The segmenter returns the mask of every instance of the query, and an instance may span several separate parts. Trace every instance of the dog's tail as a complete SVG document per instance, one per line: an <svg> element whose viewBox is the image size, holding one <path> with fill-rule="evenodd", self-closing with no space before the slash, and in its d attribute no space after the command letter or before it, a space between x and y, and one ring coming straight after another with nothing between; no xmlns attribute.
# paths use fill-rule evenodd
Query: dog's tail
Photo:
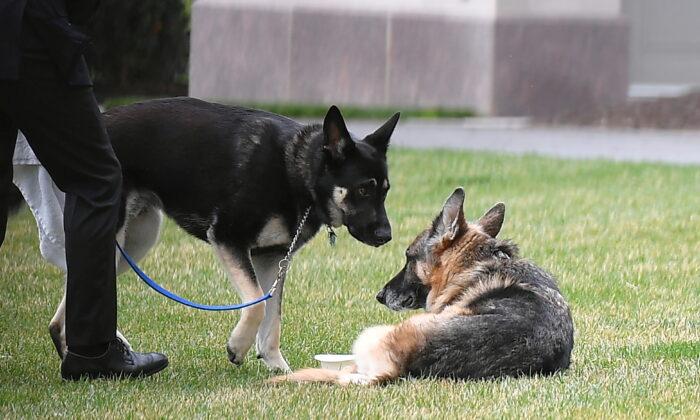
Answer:
<svg viewBox="0 0 700 420"><path fill-rule="evenodd" d="M326 369L312 368L303 369L289 374L274 377L268 380L267 383L274 384L279 384L287 382L304 383L322 383L342 385L346 385L359 382L353 379L362 375L357 375L357 366L353 364L339 371Z"/></svg>
<svg viewBox="0 0 700 420"><path fill-rule="evenodd" d="M371 386L377 386L386 384L396 379L396 376L389 373L375 376L368 376L363 374L357 373L357 366L354 364L340 371L324 369L311 368L298 371L285 375L274 377L268 380L267 383L272 384L279 384L288 382L303 383L323 383L344 386L352 385Z"/></svg>
<svg viewBox="0 0 700 420"><path fill-rule="evenodd" d="M327 383L338 384L342 374L346 374L345 372L325 369L311 368L303 369L286 375L282 375L271 378L266 382L273 384L277 384L286 382L309 383Z"/></svg>

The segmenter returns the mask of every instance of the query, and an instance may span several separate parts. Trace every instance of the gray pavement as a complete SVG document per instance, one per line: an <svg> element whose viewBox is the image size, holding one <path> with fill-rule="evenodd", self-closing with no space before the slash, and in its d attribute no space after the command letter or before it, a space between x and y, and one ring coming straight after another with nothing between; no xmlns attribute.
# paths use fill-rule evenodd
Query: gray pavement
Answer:
<svg viewBox="0 0 700 420"><path fill-rule="evenodd" d="M534 154L571 159L604 159L618 161L647 162L660 162L676 164L700 164L700 131L624 130L611 130L571 127L554 128L540 127L529 127L526 123L510 122L490 124L476 124L468 120L434 121L409 120L400 122L392 138L392 145L420 149L433 148L492 151L519 154ZM378 127L378 122L356 121L349 121L348 128L359 136L370 132Z"/></svg>

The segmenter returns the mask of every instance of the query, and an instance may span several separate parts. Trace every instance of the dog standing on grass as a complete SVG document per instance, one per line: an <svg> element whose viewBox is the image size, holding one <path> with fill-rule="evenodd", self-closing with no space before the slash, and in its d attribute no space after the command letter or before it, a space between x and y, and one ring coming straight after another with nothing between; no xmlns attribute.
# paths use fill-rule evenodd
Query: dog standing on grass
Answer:
<svg viewBox="0 0 700 420"><path fill-rule="evenodd" d="M353 237L367 245L380 246L391 240L391 228L384 204L390 186L386 158L390 138L399 119L398 112L374 132L360 139L350 133L338 108L331 106L322 124L303 125L283 116L259 110L211 103L191 98L171 98L144 102L112 109L104 114L105 125L123 172L123 194L117 240L133 259L140 261L157 242L164 213L189 234L210 244L225 268L235 289L244 301L257 299L270 289L277 276L279 266L299 228L300 233L293 252L297 251L315 235L323 225L335 227L346 226ZM281 281L272 299L244 309L227 342L228 359L235 364L241 364L250 348L255 344L258 355L271 370L290 371L280 349L281 311L283 286ZM65 355L65 297L50 324L50 332L59 356ZM118 258L118 273L128 269L126 262ZM305 225L299 226L308 208Z"/></svg>
<svg viewBox="0 0 700 420"><path fill-rule="evenodd" d="M459 187L449 198L430 228L421 233L407 249L405 267L376 295L379 301L394 310L425 308L427 313L413 316L398 325L374 326L363 331L354 344L355 365L341 372L321 369L308 369L271 379L275 383L289 381L372 385L385 383L401 377L430 377L460 379L474 379L554 373L569 367L573 341L573 324L569 309L552 276L529 261L519 258L517 247L510 242L496 239L504 219L505 205L498 203L475 223L467 223L463 213L464 191Z"/></svg>

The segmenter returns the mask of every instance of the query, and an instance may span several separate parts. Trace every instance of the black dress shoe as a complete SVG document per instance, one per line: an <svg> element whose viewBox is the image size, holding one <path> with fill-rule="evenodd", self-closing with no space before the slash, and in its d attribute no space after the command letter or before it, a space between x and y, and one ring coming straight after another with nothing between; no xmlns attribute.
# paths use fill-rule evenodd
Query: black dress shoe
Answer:
<svg viewBox="0 0 700 420"><path fill-rule="evenodd" d="M168 366L168 360L165 355L158 353L140 353L132 351L117 337L109 345L105 353L99 356L93 357L82 356L68 351L61 364L61 375L63 379L72 380L78 380L82 378L128 378L149 376L158 372Z"/></svg>

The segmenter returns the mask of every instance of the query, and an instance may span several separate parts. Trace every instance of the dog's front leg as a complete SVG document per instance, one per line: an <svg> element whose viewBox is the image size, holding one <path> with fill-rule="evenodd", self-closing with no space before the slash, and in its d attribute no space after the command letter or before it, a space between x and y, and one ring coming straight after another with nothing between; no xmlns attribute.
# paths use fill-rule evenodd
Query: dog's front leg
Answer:
<svg viewBox="0 0 700 420"><path fill-rule="evenodd" d="M272 298L266 302L265 317L257 334L256 345L258 356L263 359L267 367L271 370L277 370L290 373L290 369L280 350L281 322L281 310L284 278L282 278L277 286L277 288ZM268 292L277 277L279 270L279 263L284 257L284 253L274 252L258 255L253 255L252 260L256 275L264 290Z"/></svg>
<svg viewBox="0 0 700 420"><path fill-rule="evenodd" d="M242 250L233 246L210 241L227 272L234 287L243 301L249 301L263 297L263 292L258 283L255 275L248 250ZM254 343L256 334L265 315L265 301L241 310L241 317L232 331L227 344L228 357L231 362L238 365L242 364L247 353Z"/></svg>

